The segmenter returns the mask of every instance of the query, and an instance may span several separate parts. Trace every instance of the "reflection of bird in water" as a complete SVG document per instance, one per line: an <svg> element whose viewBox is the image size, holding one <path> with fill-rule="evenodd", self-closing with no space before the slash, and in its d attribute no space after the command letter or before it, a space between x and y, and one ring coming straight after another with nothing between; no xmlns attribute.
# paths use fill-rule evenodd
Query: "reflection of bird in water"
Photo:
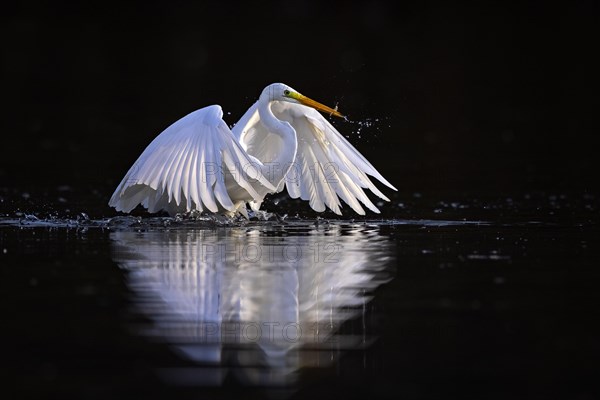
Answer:
<svg viewBox="0 0 600 400"><path fill-rule="evenodd" d="M341 215L341 199L359 214L364 215L363 205L373 212L380 212L363 191L365 187L384 200L390 201L371 181L367 175L374 177L390 188L396 190L317 110L340 117L339 112L302 95L287 85L276 83L266 87L256 102L231 130L223 120L221 106L213 105L195 111L175 122L154 139L126 174L109 201L109 205L118 211L131 212L139 203L150 212L165 210L172 215L193 210L233 214L238 213L246 214L246 202L257 211L267 193L281 192L285 187L291 197L306 200L315 211L321 212L328 208Z"/></svg>
<svg viewBox="0 0 600 400"><path fill-rule="evenodd" d="M140 297L139 306L155 320L154 335L165 336L174 343L187 343L178 347L187 356L201 363L221 363L223 351L229 345L244 346L236 354L237 361L246 367L262 365L262 369L244 368L246 379L257 382L268 378L270 384L288 382L291 373L312 360L303 357L302 348L307 345L317 348L323 345L330 345L340 324L355 315L369 299L366 294L389 278L385 269L390 263L388 243L379 237L376 229L368 230L331 225L326 229L313 227L297 235L277 236L253 229L239 228L228 229L139 233L118 231L110 234L114 242L115 260L129 271L129 284ZM158 301L147 301L152 295Z"/></svg>

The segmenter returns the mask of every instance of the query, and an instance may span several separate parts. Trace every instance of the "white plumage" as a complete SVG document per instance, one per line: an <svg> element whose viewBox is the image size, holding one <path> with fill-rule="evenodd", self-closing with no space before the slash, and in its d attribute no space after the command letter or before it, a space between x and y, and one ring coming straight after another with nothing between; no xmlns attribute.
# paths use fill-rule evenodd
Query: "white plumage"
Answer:
<svg viewBox="0 0 600 400"><path fill-rule="evenodd" d="M284 84L276 83L266 87L258 100L231 130L223 120L221 106L213 105L194 111L171 125L153 140L126 174L109 201L110 206L127 213L140 204L152 213L164 210L171 215L194 210L230 214L240 213L246 216L246 202L256 211L267 194L287 190L291 197L306 200L315 211L321 212L328 208L341 215L342 200L359 214L364 215L363 205L373 212L379 212L363 190L368 189L384 200L390 201L371 181L367 175L374 177L387 186L396 190L316 109L341 117L339 112L306 97Z"/></svg>

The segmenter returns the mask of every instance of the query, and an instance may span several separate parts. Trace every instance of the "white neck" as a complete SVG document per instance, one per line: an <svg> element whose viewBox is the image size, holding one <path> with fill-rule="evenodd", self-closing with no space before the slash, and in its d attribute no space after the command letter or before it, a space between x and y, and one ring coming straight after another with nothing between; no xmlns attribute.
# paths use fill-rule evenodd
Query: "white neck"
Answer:
<svg viewBox="0 0 600 400"><path fill-rule="evenodd" d="M295 159L297 150L297 143L296 132L288 122L282 121L275 117L271 109L271 96L267 93L263 92L259 99L258 111L261 123L272 133L280 136L283 140L284 145L279 152L276 153L274 158L270 160L261 160L264 165L263 173L275 187L281 186L282 181Z"/></svg>

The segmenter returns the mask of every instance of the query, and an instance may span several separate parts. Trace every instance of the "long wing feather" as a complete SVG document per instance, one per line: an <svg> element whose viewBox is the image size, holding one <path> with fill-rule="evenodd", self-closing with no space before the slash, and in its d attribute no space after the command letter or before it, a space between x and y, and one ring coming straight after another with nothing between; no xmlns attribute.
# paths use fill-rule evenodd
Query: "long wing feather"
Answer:
<svg viewBox="0 0 600 400"><path fill-rule="evenodd" d="M275 102L272 107L275 116L290 123L296 131L298 146L296 158L286 177L286 185L289 195L293 198L299 198L309 201L312 208L317 211L323 211L326 205L337 214L341 214L339 197L360 215L366 214L359 201L372 211L378 213L380 212L362 189L369 189L377 196L387 201L390 201L373 183L368 176L372 176L391 189L396 190L372 165L357 149L353 146L317 111L306 106L290 103Z"/></svg>
<svg viewBox="0 0 600 400"><path fill-rule="evenodd" d="M152 213L163 209L172 214L196 209L200 211L205 209L215 212L227 210L233 212L246 201L262 201L261 193L276 190L259 169L253 169L254 175L249 177L244 166L261 164L258 160L246 153L222 119L223 114L220 106L214 105L193 112L172 124L151 142L127 173L115 191L108 204L119 211L129 212L140 203Z"/></svg>

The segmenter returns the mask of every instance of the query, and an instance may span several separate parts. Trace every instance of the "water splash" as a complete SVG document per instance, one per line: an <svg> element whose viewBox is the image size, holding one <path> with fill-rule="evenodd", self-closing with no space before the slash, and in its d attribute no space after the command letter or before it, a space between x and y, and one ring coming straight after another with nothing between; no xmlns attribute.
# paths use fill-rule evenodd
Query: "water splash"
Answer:
<svg viewBox="0 0 600 400"><path fill-rule="evenodd" d="M368 131L370 137L374 136L381 131L382 126L383 118L368 118L361 120L355 121L345 118L345 122L355 125L356 127L352 132L352 136L357 136L360 140L362 137L363 131ZM351 137L350 135L346 135L347 139Z"/></svg>
<svg viewBox="0 0 600 400"><path fill-rule="evenodd" d="M250 219L246 219L242 217L229 217L214 215L189 215L179 214L174 217L164 217L152 216L146 217L126 215L108 218L92 219L85 213L80 213L74 218L59 218L55 216L41 218L33 214L23 214L13 217L0 217L0 227L33 228L98 229L143 231L150 230L193 229L206 229L224 227L240 227L294 225L317 225L330 224L349 225L396 226L401 225L421 227L437 227L479 225L492 225L492 222L477 220L395 219L368 220L344 219L329 219L321 217L310 219L303 218L298 215L292 216L287 214L279 215L261 210L249 213Z"/></svg>

